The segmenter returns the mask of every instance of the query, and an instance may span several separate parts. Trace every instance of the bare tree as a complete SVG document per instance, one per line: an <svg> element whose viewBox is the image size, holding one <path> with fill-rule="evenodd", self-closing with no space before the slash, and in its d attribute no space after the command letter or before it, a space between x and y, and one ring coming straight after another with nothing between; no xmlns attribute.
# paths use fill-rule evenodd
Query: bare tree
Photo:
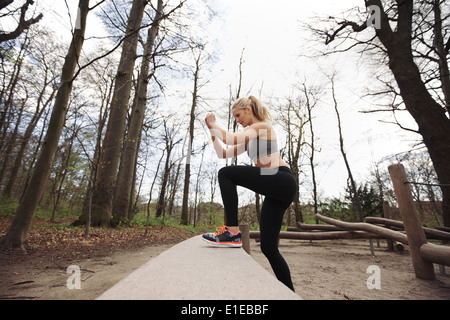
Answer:
<svg viewBox="0 0 450 320"><path fill-rule="evenodd" d="M172 151L173 153L175 146L183 140L178 137L178 125L176 125L172 128L170 128L167 119L163 119L164 134L163 138L165 143L166 159L162 175L160 193L157 205L156 213L156 217L165 216L167 188L170 173L173 167L178 161L172 161L173 156Z"/></svg>
<svg viewBox="0 0 450 320"><path fill-rule="evenodd" d="M200 212L198 209L199 203L202 203L200 191L201 189L201 182L203 179L201 175L204 162L204 160L205 150L207 145L205 142L201 148L202 155L198 170L197 175L195 190L194 203L193 218L193 222L194 228L197 224L199 220L200 222Z"/></svg>
<svg viewBox="0 0 450 320"><path fill-rule="evenodd" d="M212 224L214 208L214 198L216 193L217 187L218 178L217 175L217 162L214 162L214 166L212 166L208 167L207 177L209 178L210 184L210 190L209 188L210 196L210 200L207 213L206 218L208 218L207 223Z"/></svg>
<svg viewBox="0 0 450 320"><path fill-rule="evenodd" d="M2 238L1 243L4 247L23 247L39 200L43 194L61 134L65 121L67 111L67 107L74 80L73 78L78 62L83 44L87 17L89 10L89 0L79 0L79 12L77 28L73 32L72 41L65 59L62 71L60 86L56 95L54 107L44 142L34 169L33 174L13 220L8 230L6 235Z"/></svg>
<svg viewBox="0 0 450 320"><path fill-rule="evenodd" d="M354 209L358 215L359 221L363 221L363 215L361 201L358 192L357 188L350 166L345 149L344 145L344 141L342 131L342 125L340 115L338 108L338 104L335 92L335 86L334 75L330 78L331 84L331 90L334 107L337 118L339 138L340 150L347 170L349 183L351 194L352 204Z"/></svg>
<svg viewBox="0 0 450 320"><path fill-rule="evenodd" d="M176 197L179 184L178 182L179 182L180 173L182 165L182 159L185 157L183 156L179 159L175 161L174 161L173 165L176 166L176 170L172 170L172 171L176 171L171 174L170 183L171 187L169 195L167 212L170 216L173 214L175 202Z"/></svg>
<svg viewBox="0 0 450 320"><path fill-rule="evenodd" d="M125 38L123 42L122 51L120 60L115 80L115 87L110 108L109 117L101 153L97 179L92 198L92 225L97 226L111 226L111 213L118 167L122 148L128 110L128 106L131 92L132 78L135 62L137 57L136 53L139 33L143 16L147 1L141 0L134 0L130 11Z"/></svg>
<svg viewBox="0 0 450 320"><path fill-rule="evenodd" d="M144 47L144 51L138 81L136 97L132 107L129 128L124 144L116 186L112 209L112 214L116 225L128 221L128 212L129 204L134 182L133 178L136 166L135 165L139 150L140 140L147 104L147 90L148 84L154 73L154 70L151 71L151 62L153 54L153 48L163 14L163 0L158 0L158 6L156 8L152 26L148 29L147 41Z"/></svg>
<svg viewBox="0 0 450 320"><path fill-rule="evenodd" d="M147 205L147 211L146 222L145 227L146 225L144 236L145 238L148 234L148 231L150 215L150 208L152 199L153 189L159 172L160 166L165 154L165 153L164 149L158 162L158 163L154 177L150 188L149 195L149 199Z"/></svg>
<svg viewBox="0 0 450 320"><path fill-rule="evenodd" d="M194 65L191 70L194 82L193 81L192 101L191 105L189 126L188 149L186 157L185 174L181 218L180 223L186 225L189 223L188 213L189 203L188 199L189 199L190 171L190 166L192 151L192 147L194 136L194 129L196 116L195 116L200 97L199 91L206 83L202 81L200 74L202 68L206 62L208 57L204 58L205 54L204 49L204 44L191 48L194 59Z"/></svg>
<svg viewBox="0 0 450 320"><path fill-rule="evenodd" d="M305 98L305 116L309 125L309 138L306 142L309 147L309 160L311 171L311 180L313 187L312 193L313 191L314 215L318 214L318 197L316 175L315 152L316 154L316 142L313 122L313 110L316 106L319 100L319 94L322 90L319 88L308 87L306 82L302 82L300 90Z"/></svg>
<svg viewBox="0 0 450 320"><path fill-rule="evenodd" d="M34 0L26 0L24 4L20 7L19 12L19 20L15 30L10 32L0 31L0 43L6 41L10 40L15 39L21 35L25 30L29 29L32 25L37 23L43 18L43 14L41 13L34 17L27 20L26 17L27 12L30 6L34 4ZM11 5L15 0L0 0L0 10L4 9ZM16 10L10 10L12 16Z"/></svg>
<svg viewBox="0 0 450 320"><path fill-rule="evenodd" d="M445 18L448 24L448 8L442 0L417 1L416 11L413 0L392 0L388 1L374 0L365 0L364 3L370 15L361 22L356 21L333 19L336 23L335 27L328 31L313 29L325 37L326 44L330 44L338 39L347 39L339 43L352 44L348 47L339 51L344 51L361 44L365 51L372 49L382 53L387 59L387 64L393 74L405 107L415 120L418 126L418 132L421 136L428 150L441 185L443 196L443 213L445 226L450 226L450 171L448 167L450 160L450 121L446 108L447 102L441 104L436 97L435 82L433 78L423 79L426 75L422 66L418 64L420 58L432 52L436 52L437 56L428 55L428 60L434 60L424 65L439 71L431 73L441 82L441 87L444 92L444 101L448 101L448 81L449 75L448 64L449 40L445 41L443 37L444 29L442 22ZM424 28L422 15L428 7L432 14L433 20L432 36L418 28L417 24ZM442 15L441 10L445 10L446 14ZM370 35L369 31L375 32Z"/></svg>
<svg viewBox="0 0 450 320"><path fill-rule="evenodd" d="M313 196L315 210L317 210L317 188L315 176L315 172L314 155L316 150L313 126L312 111L319 101L319 92L322 91L304 81L293 86L294 96L288 99L286 105L280 105L280 117L282 125L287 135L286 146L284 152L287 152L287 160L300 187L301 176L304 156L308 156L312 174ZM296 222L303 222L303 216L300 204L300 193L298 189L293 202L293 209L295 216ZM309 126L309 135L308 133L306 127Z"/></svg>
<svg viewBox="0 0 450 320"><path fill-rule="evenodd" d="M303 96L300 95L294 98L288 98L285 105L280 106L280 113L281 123L287 135L286 138L286 150L284 150L287 154L287 161L296 179L298 186L300 183L301 165L302 149L306 145L305 136L305 127L309 120L303 116L302 112L304 105L304 101ZM298 187L293 202L293 206L296 222L303 222L303 216L300 204L300 191Z"/></svg>
<svg viewBox="0 0 450 320"><path fill-rule="evenodd" d="M28 72L22 75L23 88L28 91L27 87L31 91L30 95L35 97L30 104L35 104L33 113L29 112L30 119L22 136L19 145L20 146L14 158L12 167L9 171L9 176L5 184L3 195L7 197L13 197L12 191L18 177L26 151L33 133L41 118L49 105L53 102L57 89L57 80L59 76L56 66L60 66L56 57L61 51L61 47L52 41L52 34L39 28L33 31L30 35L33 41L26 50L30 59L22 59L30 62L25 65L25 69L31 72L32 76L28 77ZM10 141L9 145L16 144ZM6 114L6 107L4 111Z"/></svg>
<svg viewBox="0 0 450 320"><path fill-rule="evenodd" d="M76 225L86 225L87 236L90 225L92 195L97 175L100 158L101 146L103 136L106 123L108 117L110 104L114 87L114 70L113 72L114 59L106 58L91 65L93 71L84 74L87 82L94 84L95 94L91 99L96 101L92 115L98 114L97 117L89 115L89 123L94 129L92 130L94 137L93 146L89 148L84 146L85 140L81 143L90 164L89 169L90 175L88 179L88 185L85 196L81 216L71 224ZM87 149L93 150L90 157Z"/></svg>

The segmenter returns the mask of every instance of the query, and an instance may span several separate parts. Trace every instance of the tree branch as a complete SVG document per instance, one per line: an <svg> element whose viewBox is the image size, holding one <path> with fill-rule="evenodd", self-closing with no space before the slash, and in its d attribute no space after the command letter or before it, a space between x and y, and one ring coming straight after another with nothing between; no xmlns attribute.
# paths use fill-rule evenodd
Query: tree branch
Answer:
<svg viewBox="0 0 450 320"><path fill-rule="evenodd" d="M327 45L332 42L341 31L350 26L353 30L355 32L360 32L366 29L367 27L367 21L360 25L359 26L356 22L348 21L343 21L338 23L341 26L331 34L327 33L326 32L327 39L326 37L325 44Z"/></svg>
<svg viewBox="0 0 450 320"><path fill-rule="evenodd" d="M42 19L43 15L41 12L37 17L26 20L25 16L28 9L30 5L34 4L34 0L27 0L25 4L21 7L20 12L21 10L20 18L19 22L15 30L9 33L0 33L0 43L6 41L14 39L18 37L24 30L28 29L32 25L38 22ZM4 1L0 2L0 7L5 7L14 1Z"/></svg>

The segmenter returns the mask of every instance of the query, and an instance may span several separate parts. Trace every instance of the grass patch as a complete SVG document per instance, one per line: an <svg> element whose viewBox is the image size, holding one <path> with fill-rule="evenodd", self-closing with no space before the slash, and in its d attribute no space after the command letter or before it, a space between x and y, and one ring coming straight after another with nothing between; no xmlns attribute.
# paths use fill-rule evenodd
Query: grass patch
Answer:
<svg viewBox="0 0 450 320"><path fill-rule="evenodd" d="M211 229L211 227L206 225L198 225L195 227L192 225L184 225L180 224L178 220L171 216L165 216L157 217L153 214L150 214L149 219L149 226L163 226L179 228L189 231L193 233L205 232ZM147 219L147 214L144 212L140 212L135 215L130 224L133 225L145 226Z"/></svg>
<svg viewBox="0 0 450 320"><path fill-rule="evenodd" d="M17 210L19 203L19 201L15 199L3 197L1 197L0 200L0 217L13 217L15 214Z"/></svg>

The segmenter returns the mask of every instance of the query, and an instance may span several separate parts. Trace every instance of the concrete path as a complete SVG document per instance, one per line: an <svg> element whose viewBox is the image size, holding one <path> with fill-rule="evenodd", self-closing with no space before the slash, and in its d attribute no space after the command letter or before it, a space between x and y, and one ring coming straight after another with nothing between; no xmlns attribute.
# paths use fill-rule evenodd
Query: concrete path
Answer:
<svg viewBox="0 0 450 320"><path fill-rule="evenodd" d="M197 236L178 244L151 260L130 274L96 299L103 300L124 300L128 299L167 300L300 300L301 298L280 282L260 265L241 248L232 248L214 247L202 241L201 236Z"/></svg>

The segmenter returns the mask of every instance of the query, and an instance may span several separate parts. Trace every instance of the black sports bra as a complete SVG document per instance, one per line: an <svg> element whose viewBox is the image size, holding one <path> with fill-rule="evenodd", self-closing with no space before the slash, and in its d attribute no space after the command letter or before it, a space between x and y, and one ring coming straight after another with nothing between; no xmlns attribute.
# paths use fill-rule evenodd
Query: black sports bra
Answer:
<svg viewBox="0 0 450 320"><path fill-rule="evenodd" d="M275 140L269 140L261 139L257 137L248 142L247 147L247 152L250 159L254 161L255 160L259 158L279 151L277 141Z"/></svg>

